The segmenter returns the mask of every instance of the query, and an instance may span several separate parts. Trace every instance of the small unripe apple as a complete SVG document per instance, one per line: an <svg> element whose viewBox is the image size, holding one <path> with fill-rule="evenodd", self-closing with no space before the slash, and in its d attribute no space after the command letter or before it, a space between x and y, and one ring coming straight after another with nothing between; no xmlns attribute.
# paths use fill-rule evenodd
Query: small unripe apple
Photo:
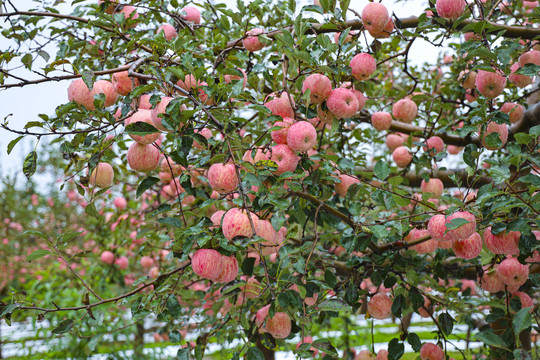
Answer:
<svg viewBox="0 0 540 360"><path fill-rule="evenodd" d="M482 130L479 130L479 135L481 138L482 144L486 149L491 150L497 150L502 148L506 144L508 137L508 128L506 124L498 124L494 122L490 122L483 133ZM501 142L501 146L489 145L486 142L486 137L493 133L497 133Z"/></svg>
<svg viewBox="0 0 540 360"><path fill-rule="evenodd" d="M310 92L310 102L313 104L317 104L321 103L328 98L332 89L332 83L328 77L324 75L320 74L310 74L304 81L302 87L302 92L305 93L309 88Z"/></svg>
<svg viewBox="0 0 540 360"><path fill-rule="evenodd" d="M432 136L426 140L426 146L424 146L424 151L430 155L431 156L435 156L435 155L444 151L444 147L445 145L443 140L438 136Z"/></svg>
<svg viewBox="0 0 540 360"><path fill-rule="evenodd" d="M288 337L291 332L292 328L292 323L290 318L288 314L283 312L276 312L274 317L268 318L266 324L266 329L274 338L279 339L284 339Z"/></svg>
<svg viewBox="0 0 540 360"><path fill-rule="evenodd" d="M280 175L288 171L294 172L299 162L300 158L291 148L284 144L279 144L271 147L271 160L275 162L278 166L278 168L275 172L276 175Z"/></svg>
<svg viewBox="0 0 540 360"><path fill-rule="evenodd" d="M255 52L260 50L264 48L265 45L260 41L257 35L261 35L264 31L259 28L255 28L250 30L246 33L247 37L242 40L243 45L246 50L251 52Z"/></svg>
<svg viewBox="0 0 540 360"><path fill-rule="evenodd" d="M351 73L356 79L360 81L368 79L376 70L376 62L374 58L370 54L366 53L361 53L354 56L351 60L349 65L351 68Z"/></svg>
<svg viewBox="0 0 540 360"><path fill-rule="evenodd" d="M231 163L225 164L221 163L217 163L210 166L207 176L209 183L213 190L217 191L219 193L227 193L233 191L238 187L239 181L236 171L235 165Z"/></svg>
<svg viewBox="0 0 540 360"><path fill-rule="evenodd" d="M103 188L108 187L112 185L114 180L114 171L111 165L107 163L99 162L93 170L90 176L89 182L91 185Z"/></svg>
<svg viewBox="0 0 540 360"><path fill-rule="evenodd" d="M369 2L364 8L362 12L361 17L364 27L370 32L379 32L385 29L390 19L387 8L381 3Z"/></svg>
<svg viewBox="0 0 540 360"><path fill-rule="evenodd" d="M436 344L430 343L426 343L421 347L420 354L421 360L445 360L445 354L443 350L438 346Z"/></svg>
<svg viewBox="0 0 540 360"><path fill-rule="evenodd" d="M463 211L461 212L457 212L451 215L446 218L446 227L448 230L448 224L451 224L452 221L456 219L463 219L469 222L456 228L447 231L444 237L446 240L451 241L465 239L471 236L475 230L476 226L476 219L474 215L467 211Z"/></svg>
<svg viewBox="0 0 540 360"><path fill-rule="evenodd" d="M250 212L249 217L246 212L246 210L242 210L238 208L233 208L226 212L222 220L222 228L223 234L228 240L232 240L236 236L252 237L255 233L258 227L258 222L259 220L256 214ZM251 221L254 225L252 227Z"/></svg>
<svg viewBox="0 0 540 360"><path fill-rule="evenodd" d="M398 167L404 168L408 166L411 162L413 158L413 156L410 152L407 147L403 146L399 146L393 151L392 156L394 161Z"/></svg>
<svg viewBox="0 0 540 360"><path fill-rule="evenodd" d="M477 89L479 93L488 98L492 99L500 95L503 91L506 85L506 77L496 72L491 72L483 70L479 70L475 80L476 89Z"/></svg>
<svg viewBox="0 0 540 360"><path fill-rule="evenodd" d="M326 102L326 105L329 111L338 119L342 119L351 117L357 113L359 106L358 101L355 95L351 90L344 88L337 88L332 90Z"/></svg>
<svg viewBox="0 0 540 360"><path fill-rule="evenodd" d="M379 131L388 130L390 129L392 120L391 114L387 112L376 112L371 115L371 122L374 128Z"/></svg>
<svg viewBox="0 0 540 360"><path fill-rule="evenodd" d="M195 7L191 6L186 6L188 7L184 7L181 11L181 16L185 21L192 22L196 24L200 24L201 20L201 15L199 10Z"/></svg>
<svg viewBox="0 0 540 360"><path fill-rule="evenodd" d="M123 72L113 73L111 81L113 86L116 92L121 95L127 95L136 87L140 85L139 79L130 77L128 74L128 71L121 71Z"/></svg>
<svg viewBox="0 0 540 360"><path fill-rule="evenodd" d="M414 101L407 99L402 99L393 104L392 113L395 119L407 123L411 123L416 118L418 109L416 104Z"/></svg>
<svg viewBox="0 0 540 360"><path fill-rule="evenodd" d="M342 197L345 197L349 188L352 184L359 184L360 182L358 179L345 174L343 174L338 177L342 181L340 182L335 184L335 189L337 194Z"/></svg>
<svg viewBox="0 0 540 360"><path fill-rule="evenodd" d="M500 110L501 111L509 115L511 123L515 123L521 120L523 116L524 112L524 110L523 106L513 103L507 102L505 103L504 103Z"/></svg>
<svg viewBox="0 0 540 360"><path fill-rule="evenodd" d="M287 145L293 150L297 152L305 152L310 149L316 144L317 138L317 134L316 130L312 124L306 121L300 121L295 123L290 126L287 132Z"/></svg>
<svg viewBox="0 0 540 360"><path fill-rule="evenodd" d="M290 125L294 123L294 119L293 119L286 117L287 118L283 118L283 121L279 121L273 124L273 127L281 127L281 129L272 131L271 134L272 139L278 144L287 144L287 135Z"/></svg>
<svg viewBox="0 0 540 360"><path fill-rule="evenodd" d="M519 262L517 258L513 257L509 257L501 262L497 268L497 272L499 276L503 283L509 286L520 286L524 284L527 280L529 275L529 269L528 265L524 265Z"/></svg>
<svg viewBox="0 0 540 360"><path fill-rule="evenodd" d="M458 18L464 13L466 6L465 0L436 0L436 8L437 12L440 17L453 20Z"/></svg>
<svg viewBox="0 0 540 360"><path fill-rule="evenodd" d="M423 193L432 193L434 198L440 198L442 195L444 190L444 186L441 180L436 178L432 178L427 181L423 180L422 179L421 185L421 189Z"/></svg>
<svg viewBox="0 0 540 360"><path fill-rule="evenodd" d="M367 308L368 312L370 316L376 319L388 319L391 315L391 309L393 302L389 296L384 293L378 293L372 297L368 303Z"/></svg>
<svg viewBox="0 0 540 360"><path fill-rule="evenodd" d="M217 282L228 283L232 281L237 278L238 272L238 262L234 256L222 256L222 270L220 274L213 280Z"/></svg>
<svg viewBox="0 0 540 360"><path fill-rule="evenodd" d="M143 109L139 109L130 117L125 120L125 126L139 122L144 122L153 126L155 126L152 120L151 111ZM138 143L143 145L152 143L156 141L160 136L160 132L144 135L129 134L130 137Z"/></svg>
<svg viewBox="0 0 540 360"><path fill-rule="evenodd" d="M114 262L114 254L110 251L103 251L101 255L101 261L106 264L108 265L112 265Z"/></svg>
<svg viewBox="0 0 540 360"><path fill-rule="evenodd" d="M171 25L166 23L167 24L163 24L157 29L156 34L159 35L160 33L164 36L166 40L170 41L178 36L178 33L176 29Z"/></svg>
<svg viewBox="0 0 540 360"><path fill-rule="evenodd" d="M129 148L127 154L127 158L128 164L133 170L142 172L146 173L150 172L154 170L158 167L160 160L160 153L158 149L154 146L150 144L144 145L134 142Z"/></svg>
<svg viewBox="0 0 540 360"><path fill-rule="evenodd" d="M191 265L194 273L204 278L209 279L214 279L218 277L221 273L223 269L223 257L218 251L211 249L200 249L196 251L191 260Z"/></svg>
<svg viewBox="0 0 540 360"><path fill-rule="evenodd" d="M452 241L452 248L456 256L460 258L467 259L471 259L476 257L480 255L482 248L482 239L477 232L473 232L471 236L465 239L457 240Z"/></svg>

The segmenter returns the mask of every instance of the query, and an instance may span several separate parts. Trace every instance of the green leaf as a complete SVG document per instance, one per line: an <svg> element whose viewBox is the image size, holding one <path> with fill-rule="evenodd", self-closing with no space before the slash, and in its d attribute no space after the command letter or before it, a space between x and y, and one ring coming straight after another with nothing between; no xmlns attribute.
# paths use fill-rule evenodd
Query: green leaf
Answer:
<svg viewBox="0 0 540 360"><path fill-rule="evenodd" d="M398 294L400 295L397 295L392 304L391 309L392 313L397 317L401 317L403 307L405 304L405 298L402 294Z"/></svg>
<svg viewBox="0 0 540 360"><path fill-rule="evenodd" d="M381 160L380 160L375 164L374 168L374 172L377 178L381 180L385 180L390 174L390 166L385 162Z"/></svg>
<svg viewBox="0 0 540 360"><path fill-rule="evenodd" d="M259 348L255 347L250 347L252 348L249 348L246 354L246 359L249 360L264 360L265 358L263 353Z"/></svg>
<svg viewBox="0 0 540 360"><path fill-rule="evenodd" d="M27 156L24 161L23 166L23 172L27 179L31 179L29 178L35 173L37 166L37 154L34 150L27 155Z"/></svg>
<svg viewBox="0 0 540 360"><path fill-rule="evenodd" d="M182 221L179 219L171 217L166 217L158 219L159 224L170 225L178 228L182 228L183 226Z"/></svg>
<svg viewBox="0 0 540 360"><path fill-rule="evenodd" d="M451 230L456 229L470 222L463 218L456 218L452 220L451 221L450 223L446 223L445 225L447 229L447 230Z"/></svg>
<svg viewBox="0 0 540 360"><path fill-rule="evenodd" d="M491 330L487 330L476 334L475 337L476 339L485 343L486 345L496 347L503 348L507 349L507 345L503 339L497 335Z"/></svg>
<svg viewBox="0 0 540 360"><path fill-rule="evenodd" d="M166 306L168 311L174 318L178 318L182 313L182 308L179 303L177 297L173 296L169 296L167 300Z"/></svg>
<svg viewBox="0 0 540 360"><path fill-rule="evenodd" d="M244 274L248 276L250 276L254 273L253 272L255 261L256 259L253 257L246 257L244 261L242 262L241 269Z"/></svg>
<svg viewBox="0 0 540 360"><path fill-rule="evenodd" d="M331 299L329 300L323 301L323 302L319 304L319 310L322 311L338 311L336 312L343 311L348 312L352 309L343 301L338 299Z"/></svg>
<svg viewBox="0 0 540 360"><path fill-rule="evenodd" d="M98 219L99 217L99 215L95 207L94 203L89 203L85 208L85 213L90 216L94 217Z"/></svg>
<svg viewBox="0 0 540 360"><path fill-rule="evenodd" d="M41 232L34 230L25 230L27 231L23 232L23 235L30 235L37 236L45 240L47 240L47 235L46 235Z"/></svg>
<svg viewBox="0 0 540 360"><path fill-rule="evenodd" d="M19 136L10 142L7 147L7 154L9 155L13 149L16 144L23 138L23 136Z"/></svg>
<svg viewBox="0 0 540 360"><path fill-rule="evenodd" d="M85 70L81 72L82 79L84 83L85 83L89 90L92 90L93 85L95 81L95 75L93 71L91 70Z"/></svg>
<svg viewBox="0 0 540 360"><path fill-rule="evenodd" d="M50 251L42 249L32 252L30 255L27 256L27 260L30 261L40 258L46 255L50 254Z"/></svg>
<svg viewBox="0 0 540 360"><path fill-rule="evenodd" d="M184 349L179 349L177 353L176 358L178 360L189 360L189 348L182 348Z"/></svg>
<svg viewBox="0 0 540 360"><path fill-rule="evenodd" d="M74 322L72 319L68 319L61 321L56 327L56 328L52 330L52 333L55 334L61 334L65 333L69 331L73 328Z"/></svg>
<svg viewBox="0 0 540 360"><path fill-rule="evenodd" d="M530 312L530 308L523 308L517 312L514 317L512 322L512 326L516 337L524 330L530 327L532 323L532 320Z"/></svg>
<svg viewBox="0 0 540 360"><path fill-rule="evenodd" d="M394 338L389 342L388 347L388 359L391 360L396 360L400 359L403 356L404 352L404 344L400 342L398 338Z"/></svg>
<svg viewBox="0 0 540 360"><path fill-rule="evenodd" d="M407 340L415 352L419 352L422 346L421 340L420 340L419 336L415 333L409 333L407 337Z"/></svg>
<svg viewBox="0 0 540 360"><path fill-rule="evenodd" d="M27 69L31 69L33 60L32 56L29 52L22 57L21 61L25 66Z"/></svg>
<svg viewBox="0 0 540 360"><path fill-rule="evenodd" d="M450 335L452 332L454 320L447 312L443 313L439 316L439 323L441 327L441 328L445 335Z"/></svg>
<svg viewBox="0 0 540 360"><path fill-rule="evenodd" d="M131 123L127 125L125 129L125 133L132 135L142 135L140 136L151 134L159 133L160 131L153 126L145 122L139 121L137 122Z"/></svg>
<svg viewBox="0 0 540 360"><path fill-rule="evenodd" d="M180 343L182 340L182 336L178 330L172 330L174 331L170 331L169 334L170 341L176 343Z"/></svg>
<svg viewBox="0 0 540 360"><path fill-rule="evenodd" d="M357 305L359 296L357 287L355 283L351 282L347 288L346 291L344 299L349 305L353 306Z"/></svg>
<svg viewBox="0 0 540 360"><path fill-rule="evenodd" d="M332 356L338 356L337 350L335 348L328 339L316 339L312 344L313 347L323 352Z"/></svg>
<svg viewBox="0 0 540 360"><path fill-rule="evenodd" d="M533 139L533 138L530 134L522 133L518 133L514 135L514 136L518 144L526 144L530 143Z"/></svg>
<svg viewBox="0 0 540 360"><path fill-rule="evenodd" d="M159 182L159 178L158 178L150 176L146 178L145 178L139 185L136 192L136 198L140 197L143 193L155 184Z"/></svg>

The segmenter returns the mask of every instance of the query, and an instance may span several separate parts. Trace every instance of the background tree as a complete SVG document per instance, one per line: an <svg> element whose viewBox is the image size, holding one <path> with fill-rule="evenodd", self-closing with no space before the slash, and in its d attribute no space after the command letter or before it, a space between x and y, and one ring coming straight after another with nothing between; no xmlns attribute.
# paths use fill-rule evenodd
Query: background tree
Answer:
<svg viewBox="0 0 540 360"><path fill-rule="evenodd" d="M3 128L21 135L8 145L8 153L24 137L46 138L63 159L53 163L64 171L61 190L67 192L68 211L52 199L45 209L39 199L5 201L6 245L1 316L8 321L29 316L54 323L53 334L69 334L70 344L57 345L80 357L91 354L104 336L135 333L134 357L143 357L143 320L152 314L165 325L156 338L183 344L176 357L201 359L210 343L224 344L221 358L271 359L278 348L293 350L298 357L357 358L376 357L369 351L357 354L349 333L357 327L358 313L376 322L393 317L401 327L377 357L399 360L407 343L423 360L477 354L492 359L527 359L537 355L530 333L538 330L538 215L540 210L538 166L539 108L534 105L538 90L530 86L540 67L537 2L438 0L417 17L405 18L389 13L383 3L369 3L358 13L344 0L303 6L294 1L236 3L237 11L209 1L193 4L170 1L73 1L71 14L58 13L50 3L22 12L9 0L2 5L3 35L18 45L1 52L0 90L65 80L69 102L60 101L55 113L31 122L20 132L4 121ZM436 67L413 65L409 60L412 45L419 37L446 51ZM465 324L484 348L449 353L456 324ZM431 321L437 326L435 341L426 342L408 328L413 312ZM34 150L24 159L23 172L30 179L43 159ZM9 264L38 263L48 276L33 270L18 278ZM13 73L18 60L36 76L27 79ZM56 44L56 55L45 52L46 44ZM297 335L301 340L297 347L289 341ZM342 330L338 336L326 335L332 329ZM198 334L195 342L189 343L189 334ZM34 65L39 56L46 65Z"/></svg>

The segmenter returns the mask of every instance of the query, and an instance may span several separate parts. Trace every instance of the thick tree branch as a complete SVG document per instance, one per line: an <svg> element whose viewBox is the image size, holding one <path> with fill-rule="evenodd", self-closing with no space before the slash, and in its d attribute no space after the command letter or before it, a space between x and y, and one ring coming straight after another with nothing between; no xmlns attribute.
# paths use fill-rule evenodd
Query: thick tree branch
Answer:
<svg viewBox="0 0 540 360"><path fill-rule="evenodd" d="M494 31L505 31L502 37L510 38L533 39L540 36L540 29L521 26L517 26L505 25L492 22L487 22L488 25L494 27ZM350 27L353 30L359 30L363 29L363 22L359 19L353 19L351 20L345 21L341 27L336 26L336 28L329 27L327 23L319 23L313 24L306 32L316 33L315 34L339 32ZM413 16L407 18L399 19L395 23L396 27L401 29L410 28L415 28L419 26L419 22L418 17ZM470 24L476 24L480 22L476 20L464 20L455 27L459 30ZM227 43L226 47L229 48L234 47L243 48L242 42L237 39ZM283 32L280 30L273 30L264 35L272 39ZM453 22L449 21L443 21L447 26L451 26ZM290 31L295 27L289 26L284 29ZM434 25L440 25L433 21Z"/></svg>

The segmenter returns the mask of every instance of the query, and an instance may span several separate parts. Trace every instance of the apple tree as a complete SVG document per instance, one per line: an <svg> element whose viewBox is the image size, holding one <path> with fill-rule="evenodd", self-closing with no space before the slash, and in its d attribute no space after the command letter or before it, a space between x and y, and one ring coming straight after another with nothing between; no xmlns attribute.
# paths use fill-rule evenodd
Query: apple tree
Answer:
<svg viewBox="0 0 540 360"><path fill-rule="evenodd" d="M5 219L27 218L27 229L6 243L24 248L16 263L43 261L42 267L62 271L42 277L31 271L22 283L15 276L2 282L1 315L5 320L30 318L51 323L53 334L62 334L71 341L67 351L76 356L94 353L103 336L118 332L139 334L131 347L142 358L142 320L152 316L165 325L157 330L159 337L179 346L177 359L202 358L212 344L220 344L219 358L273 359L277 350L291 351L300 358L374 359L375 335L368 341L372 349L360 351L359 320L376 324L389 318L400 326L379 352L376 359L401 359L408 348L425 360L453 358L530 359L537 355L540 217L540 113L538 87L533 83L540 68L538 1L493 1L437 0L413 17L401 17L383 1L359 5L349 1L238 1L232 6L211 1L69 1L69 12L56 11L53 1L36 1L34 10L19 10L16 2L8 0L1 3L2 35L13 43L0 54L0 91L63 82L67 97L58 100L54 114L41 114L21 130L4 120L2 129L20 135L8 145L9 153L22 138L33 138L58 155L53 164L61 173L61 196L72 208L62 220L68 230L55 233L40 225L43 218L66 213L54 207L18 213L6 208ZM418 65L409 59L418 41L440 50L440 56ZM29 182L43 160L43 152L31 151L20 166ZM427 339L410 328L411 321L421 316L437 329ZM479 346L469 350L455 333L461 325Z"/></svg>

